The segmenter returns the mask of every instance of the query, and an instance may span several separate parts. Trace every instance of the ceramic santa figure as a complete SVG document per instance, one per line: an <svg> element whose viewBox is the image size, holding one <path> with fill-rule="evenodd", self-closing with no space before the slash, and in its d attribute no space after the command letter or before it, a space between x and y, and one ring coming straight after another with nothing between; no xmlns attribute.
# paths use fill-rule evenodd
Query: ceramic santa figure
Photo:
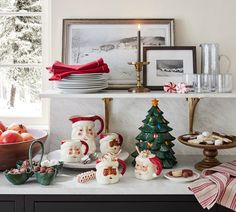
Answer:
<svg viewBox="0 0 236 212"><path fill-rule="evenodd" d="M119 159L113 155L108 153L108 154L105 155L100 159L96 161L96 179L99 184L113 184L119 182L120 177L123 176L126 171L126 165L124 161ZM120 174L119 169L118 171L119 163L122 167L122 170Z"/></svg>
<svg viewBox="0 0 236 212"><path fill-rule="evenodd" d="M70 163L74 163L81 162L81 158L88 153L89 148L87 144L83 141L77 140L65 140L61 142L61 160L62 158L63 162ZM83 151L82 149L82 145L85 147Z"/></svg>
<svg viewBox="0 0 236 212"><path fill-rule="evenodd" d="M105 154L108 153L114 154L118 154L118 153L121 149L122 144L123 142L123 138L120 134L114 133L109 133L105 134L101 134L100 138L100 149L101 153Z"/></svg>
<svg viewBox="0 0 236 212"><path fill-rule="evenodd" d="M135 177L142 180L150 180L155 178L158 177L162 170L162 165L159 159L153 154L148 150L146 150L139 152L139 154L134 161L136 161L135 170Z"/></svg>
<svg viewBox="0 0 236 212"><path fill-rule="evenodd" d="M96 151L96 137L102 132L104 127L104 123L102 119L98 116L94 115L90 115L88 116L74 116L70 118L70 120L72 123L72 133L71 138L74 139L78 139L87 143L89 147L89 154L97 152ZM100 121L100 128L98 132L95 131L95 122L96 120Z"/></svg>

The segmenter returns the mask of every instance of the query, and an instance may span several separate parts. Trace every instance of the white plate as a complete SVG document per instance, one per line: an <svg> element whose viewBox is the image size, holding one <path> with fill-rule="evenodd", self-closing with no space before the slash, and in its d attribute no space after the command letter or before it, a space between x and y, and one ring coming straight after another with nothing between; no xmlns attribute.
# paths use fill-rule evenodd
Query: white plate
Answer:
<svg viewBox="0 0 236 212"><path fill-rule="evenodd" d="M107 82L107 80L103 79L105 80L90 81L90 80L74 81L58 81L54 83L57 85L76 85L80 84L78 85L87 84L103 84Z"/></svg>
<svg viewBox="0 0 236 212"><path fill-rule="evenodd" d="M108 86L107 82L106 84L96 85L55 85L56 88L63 89L103 89L103 88Z"/></svg>
<svg viewBox="0 0 236 212"><path fill-rule="evenodd" d="M93 162L89 164L75 163L64 163L63 167L67 168L80 169L92 169L96 167L96 161L93 161ZM53 159L57 160L61 160L61 150L56 150L52 152L50 152L47 156L48 160L52 160ZM125 151L122 151L119 156L120 159L124 161L129 157L129 153ZM101 157L102 155L102 153L98 153L98 157Z"/></svg>
<svg viewBox="0 0 236 212"><path fill-rule="evenodd" d="M103 87L108 85L108 84L106 81L105 83L93 84L94 83L88 84L78 84L80 83L76 84L55 84L55 87L64 88L94 88L94 87L98 88Z"/></svg>
<svg viewBox="0 0 236 212"><path fill-rule="evenodd" d="M166 178L172 181L177 182L190 182L196 180L200 177L200 174L192 170L193 172L193 176L185 178L186 177L175 177L169 174L171 171L174 171L172 170L169 171L168 172L164 174L165 178Z"/></svg>
<svg viewBox="0 0 236 212"><path fill-rule="evenodd" d="M63 93L71 93L75 94L84 93L94 93L102 90L108 87L109 86L103 86L105 87L98 88L82 89L59 89L58 87L58 91L59 90Z"/></svg>

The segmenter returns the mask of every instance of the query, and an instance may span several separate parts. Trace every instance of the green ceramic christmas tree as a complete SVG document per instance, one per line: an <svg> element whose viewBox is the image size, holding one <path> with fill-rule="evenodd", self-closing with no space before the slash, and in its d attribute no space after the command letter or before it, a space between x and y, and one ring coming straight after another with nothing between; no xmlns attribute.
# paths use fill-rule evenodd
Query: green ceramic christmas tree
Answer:
<svg viewBox="0 0 236 212"><path fill-rule="evenodd" d="M136 143L137 147L141 150L145 150L148 149L160 159L164 168L171 168L177 163L176 159L174 155L175 154L172 148L175 145L171 142L176 139L169 133L173 129L168 126L169 122L163 117L163 112L159 109L158 104L158 100L153 98L152 103L152 107L149 109L148 114L144 120L141 122L145 123L138 129L142 132L135 138L139 141ZM139 153L135 152L131 155L135 158L138 154Z"/></svg>

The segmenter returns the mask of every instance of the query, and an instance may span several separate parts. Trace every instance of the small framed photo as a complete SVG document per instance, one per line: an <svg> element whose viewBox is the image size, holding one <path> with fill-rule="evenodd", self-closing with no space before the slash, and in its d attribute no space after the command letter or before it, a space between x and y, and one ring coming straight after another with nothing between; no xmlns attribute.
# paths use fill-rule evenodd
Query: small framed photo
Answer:
<svg viewBox="0 0 236 212"><path fill-rule="evenodd" d="M137 61L137 36L138 24L141 24L141 44L147 46L174 46L174 19L63 19L63 39L62 62L69 64L80 64L87 63L102 57L108 65L110 69L110 72L108 76L109 89L127 89L136 85L136 73L133 66L129 66L127 62Z"/></svg>
<svg viewBox="0 0 236 212"><path fill-rule="evenodd" d="M143 71L143 85L153 90L163 90L163 85L169 82L177 83L182 82L182 78L183 74L193 74L197 72L196 65L196 46L183 46L167 47L147 46L143 46L143 60L151 63L148 65L144 66Z"/></svg>

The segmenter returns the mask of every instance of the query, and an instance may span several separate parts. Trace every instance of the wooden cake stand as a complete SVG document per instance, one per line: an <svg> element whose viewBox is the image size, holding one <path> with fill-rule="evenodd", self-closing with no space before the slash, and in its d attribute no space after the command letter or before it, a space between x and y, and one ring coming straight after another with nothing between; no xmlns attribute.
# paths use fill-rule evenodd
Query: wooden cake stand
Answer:
<svg viewBox="0 0 236 212"><path fill-rule="evenodd" d="M203 149L203 154L205 157L203 160L195 164L195 168L198 170L202 171L204 169L213 167L218 165L221 164L220 161L218 161L216 157L218 154L218 149L226 149L236 147L236 137L233 138L233 142L231 143L220 145L219 146L203 144L196 144L190 143L184 139L183 138L184 135L180 136L179 135L178 140L183 144L192 147L199 148Z"/></svg>

